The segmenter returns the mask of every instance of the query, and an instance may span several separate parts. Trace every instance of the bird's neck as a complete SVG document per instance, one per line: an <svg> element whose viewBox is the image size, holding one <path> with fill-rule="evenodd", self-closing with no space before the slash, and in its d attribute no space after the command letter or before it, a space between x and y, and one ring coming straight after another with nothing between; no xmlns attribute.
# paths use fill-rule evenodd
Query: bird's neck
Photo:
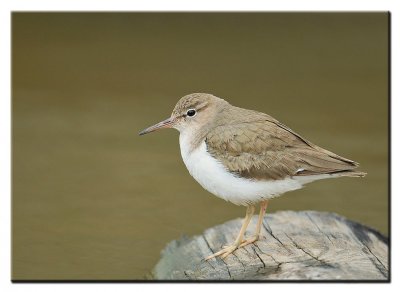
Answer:
<svg viewBox="0 0 400 292"><path fill-rule="evenodd" d="M188 129L181 131L180 130L179 140L182 156L187 156L201 145L201 143L205 140L207 133L208 132L201 128L198 129Z"/></svg>
<svg viewBox="0 0 400 292"><path fill-rule="evenodd" d="M215 127L221 126L227 120L225 116L229 107L231 107L228 103L224 101L225 102L215 107L214 111L209 115L207 120L204 124L200 126L183 129L180 130L180 144L181 150L183 149L185 153L189 155L193 151L198 148L201 144L206 138L209 132Z"/></svg>

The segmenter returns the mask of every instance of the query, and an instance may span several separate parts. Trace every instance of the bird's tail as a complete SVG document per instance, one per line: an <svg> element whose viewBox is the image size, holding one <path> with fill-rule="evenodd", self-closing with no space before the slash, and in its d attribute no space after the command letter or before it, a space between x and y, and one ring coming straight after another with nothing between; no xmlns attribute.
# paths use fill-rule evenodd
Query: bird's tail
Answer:
<svg viewBox="0 0 400 292"><path fill-rule="evenodd" d="M342 170L344 171L340 171L331 173L331 174L336 176L339 177L364 177L368 174L367 173L358 171L350 170Z"/></svg>

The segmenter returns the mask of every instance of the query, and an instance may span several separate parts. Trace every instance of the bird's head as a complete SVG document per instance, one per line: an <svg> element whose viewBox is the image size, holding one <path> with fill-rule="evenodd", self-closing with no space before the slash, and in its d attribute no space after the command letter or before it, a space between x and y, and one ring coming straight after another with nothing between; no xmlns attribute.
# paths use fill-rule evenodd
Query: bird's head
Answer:
<svg viewBox="0 0 400 292"><path fill-rule="evenodd" d="M181 132L182 132L188 129L195 130L201 128L212 120L221 109L221 106L228 103L224 100L219 98L211 94L203 93L192 93L181 98L176 105L172 112L171 117L141 131L138 135L142 135L164 128L174 128Z"/></svg>

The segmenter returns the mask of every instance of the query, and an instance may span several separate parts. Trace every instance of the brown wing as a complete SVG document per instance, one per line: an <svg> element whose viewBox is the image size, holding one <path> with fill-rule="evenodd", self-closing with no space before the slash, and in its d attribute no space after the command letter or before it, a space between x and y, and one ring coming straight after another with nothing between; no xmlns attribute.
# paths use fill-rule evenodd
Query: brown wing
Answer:
<svg viewBox="0 0 400 292"><path fill-rule="evenodd" d="M223 123L223 127L219 126L210 131L206 137L206 143L208 152L214 157L219 159L228 170L242 177L267 180L276 179L281 179L292 176L326 174L350 171L357 167L357 163L337 155L319 147L306 140L279 122L268 115L246 110L246 114L237 112L237 114L246 117L241 121L232 123L227 120Z"/></svg>

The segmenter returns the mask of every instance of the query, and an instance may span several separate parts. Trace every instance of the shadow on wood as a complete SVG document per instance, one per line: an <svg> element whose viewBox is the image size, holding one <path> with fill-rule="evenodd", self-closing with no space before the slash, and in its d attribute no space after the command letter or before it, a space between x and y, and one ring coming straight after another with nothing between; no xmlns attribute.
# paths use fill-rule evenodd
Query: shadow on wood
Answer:
<svg viewBox="0 0 400 292"><path fill-rule="evenodd" d="M233 242L241 227L241 219L233 220L206 230L202 235L191 238L186 237L170 242L162 253L162 257L154 269L153 273L155 279L164 280L381 280L386 281L388 277L388 241L382 234L370 228L349 220L336 214L312 211L295 212L291 211L284 211L265 216L263 224L262 237L258 242L237 250L223 261L219 258L204 261L205 257L219 250L223 245ZM254 216L245 235L249 236L254 229L257 218Z"/></svg>

